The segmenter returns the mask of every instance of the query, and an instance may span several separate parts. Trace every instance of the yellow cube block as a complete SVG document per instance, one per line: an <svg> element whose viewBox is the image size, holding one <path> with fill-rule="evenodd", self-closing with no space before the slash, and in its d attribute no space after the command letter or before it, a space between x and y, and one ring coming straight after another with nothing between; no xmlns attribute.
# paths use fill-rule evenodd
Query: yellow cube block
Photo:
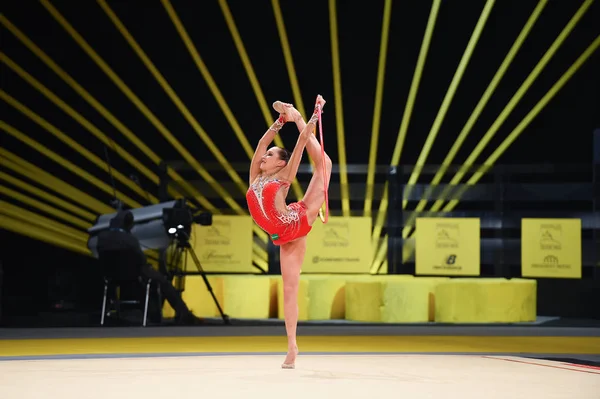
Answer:
<svg viewBox="0 0 600 399"><path fill-rule="evenodd" d="M346 282L345 297L346 320L368 322L381 322L382 291L382 283L377 281L370 282L352 281Z"/></svg>
<svg viewBox="0 0 600 399"><path fill-rule="evenodd" d="M425 323L433 320L435 298L434 294L436 285L441 281L447 280L445 278L416 278L403 280L383 282L383 303L381 317L381 321L387 323Z"/></svg>
<svg viewBox="0 0 600 399"><path fill-rule="evenodd" d="M232 318L240 318L261 319L270 317L271 295L271 281L269 277L258 275L209 275L207 278L220 305L224 312ZM218 309L202 277L197 275L190 275L185 277L185 289L182 295L183 300L195 315L201 317L221 317ZM166 301L163 310L163 317L173 317L175 313Z"/></svg>
<svg viewBox="0 0 600 399"><path fill-rule="evenodd" d="M511 286L513 290L512 300L505 305L508 307L515 310L513 319L520 322L528 322L535 321L537 317L537 281L533 279L522 279L516 278L510 280Z"/></svg>
<svg viewBox="0 0 600 399"><path fill-rule="evenodd" d="M232 275L222 277L223 285L223 301L222 306L226 314L232 318L249 319L265 319L269 317L270 307L271 283L268 276L254 275L242 275L240 276Z"/></svg>
<svg viewBox="0 0 600 399"><path fill-rule="evenodd" d="M188 307L196 316L203 317L215 317L220 316L218 310L210 293L202 277L198 275L189 275L185 277L185 288L182 294L182 298ZM223 281L220 275L210 275L207 278L220 305L223 306ZM174 311L166 300L163 307L163 317L167 318L174 317Z"/></svg>
<svg viewBox="0 0 600 399"><path fill-rule="evenodd" d="M386 300L393 302L394 293L387 290L387 284L397 282L409 282L414 280L414 276L403 274L393 274L391 275L364 275L348 276L346 280L346 320L369 322L380 322L384 321L383 314ZM393 305L391 303L385 317L389 317L392 312Z"/></svg>
<svg viewBox="0 0 600 399"><path fill-rule="evenodd" d="M456 278L439 284L436 289L436 309L435 316L437 322L458 323L509 323L535 320L536 310L536 280L515 279L511 280L497 278L489 279L479 278L475 279L463 278Z"/></svg>
<svg viewBox="0 0 600 399"><path fill-rule="evenodd" d="M308 282L308 305L307 314L308 320L321 320L344 319L345 315L345 289L346 281L342 276L328 275L323 276L316 276L304 277Z"/></svg>
<svg viewBox="0 0 600 399"><path fill-rule="evenodd" d="M346 282L346 319L354 321L394 323L428 322L433 320L434 293L436 284L448 278L415 278L411 275L390 275L386 276L366 276L361 279L354 279Z"/></svg>

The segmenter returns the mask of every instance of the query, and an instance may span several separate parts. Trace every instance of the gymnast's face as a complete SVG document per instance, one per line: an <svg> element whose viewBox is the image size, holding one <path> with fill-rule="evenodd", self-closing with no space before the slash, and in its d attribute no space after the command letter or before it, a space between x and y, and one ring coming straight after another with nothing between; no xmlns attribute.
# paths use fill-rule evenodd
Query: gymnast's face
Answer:
<svg viewBox="0 0 600 399"><path fill-rule="evenodd" d="M275 171L278 169L280 169L286 165L286 161L281 158L281 154L282 150L278 147L275 146L268 149L266 153L262 157L260 166L262 171L268 173Z"/></svg>

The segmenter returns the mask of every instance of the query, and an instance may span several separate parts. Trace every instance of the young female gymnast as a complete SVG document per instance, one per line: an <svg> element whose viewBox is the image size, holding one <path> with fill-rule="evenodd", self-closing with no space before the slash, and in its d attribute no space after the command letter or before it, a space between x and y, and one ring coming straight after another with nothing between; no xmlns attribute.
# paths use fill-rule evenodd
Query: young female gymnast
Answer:
<svg viewBox="0 0 600 399"><path fill-rule="evenodd" d="M319 210L325 199L325 191L329 185L332 164L330 158L325 154L325 170L323 170L323 158L321 146L313 133L317 124L319 111L325 104L325 100L319 95L316 100L313 114L306 124L299 112L290 104L277 101L273 105L274 109L280 113L279 117L260 139L251 162L249 174L250 185L246 197L250 214L259 227L269 234L274 244L280 246L280 259L284 298L284 314L288 343L288 351L282 368L291 369L295 367L295 361L298 351L296 340L296 332L298 317L298 292L300 273L306 250L306 237L318 216ZM286 198L291 183L295 178L305 147L314 164L314 171L303 200L286 205ZM294 122L300 133L293 152L275 146L267 148L286 122Z"/></svg>

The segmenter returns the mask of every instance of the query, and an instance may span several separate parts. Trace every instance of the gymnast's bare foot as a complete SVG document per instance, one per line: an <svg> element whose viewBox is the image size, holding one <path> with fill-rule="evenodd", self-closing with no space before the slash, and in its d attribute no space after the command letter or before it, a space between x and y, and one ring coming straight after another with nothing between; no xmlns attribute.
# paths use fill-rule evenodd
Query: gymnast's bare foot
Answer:
<svg viewBox="0 0 600 399"><path fill-rule="evenodd" d="M293 105L288 103L284 103L280 101L273 102L273 108L283 116L286 122L295 122L301 119L301 115L297 109Z"/></svg>
<svg viewBox="0 0 600 399"><path fill-rule="evenodd" d="M295 361L297 356L299 352L297 346L293 346L295 347L288 348L288 352L285 359L283 364L280 366L284 369L294 369L295 367Z"/></svg>
<svg viewBox="0 0 600 399"><path fill-rule="evenodd" d="M287 103L285 103L281 101L275 101L272 105L275 111L276 111L281 114L285 114L285 112L286 108L293 107L293 104Z"/></svg>
<svg viewBox="0 0 600 399"><path fill-rule="evenodd" d="M285 115L287 120L291 121L296 122L302 119L302 117L300 113L297 109L292 106L293 107L286 108L286 110Z"/></svg>

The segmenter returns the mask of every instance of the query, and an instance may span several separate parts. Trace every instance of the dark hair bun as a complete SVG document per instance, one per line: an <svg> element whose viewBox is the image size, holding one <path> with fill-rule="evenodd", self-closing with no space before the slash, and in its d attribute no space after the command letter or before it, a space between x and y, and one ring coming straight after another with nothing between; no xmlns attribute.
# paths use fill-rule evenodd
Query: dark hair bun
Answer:
<svg viewBox="0 0 600 399"><path fill-rule="evenodd" d="M281 148L280 147L279 155L281 160L288 162L291 156L291 152L285 149Z"/></svg>

